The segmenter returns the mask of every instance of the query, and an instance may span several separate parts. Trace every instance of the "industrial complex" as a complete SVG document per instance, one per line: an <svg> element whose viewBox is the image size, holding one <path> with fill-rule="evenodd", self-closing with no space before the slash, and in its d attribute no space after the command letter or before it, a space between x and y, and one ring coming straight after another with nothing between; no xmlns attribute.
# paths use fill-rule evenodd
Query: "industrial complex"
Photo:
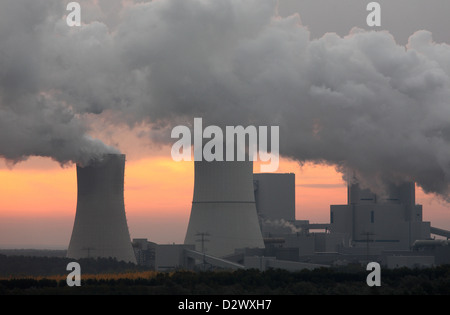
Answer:
<svg viewBox="0 0 450 315"><path fill-rule="evenodd" d="M252 161L195 162L195 178L192 207L184 244L160 245L143 238L130 239L126 219L123 197L125 156L110 154L100 161L85 167L77 166L78 198L75 222L67 256L71 258L94 257L110 257L147 266L152 269L161 271L179 269L205 270L216 269L239 269L254 268L262 270L279 268L293 271L297 270L349 264L361 264L375 261L388 268L407 267L428 267L450 262L449 231L433 227L422 219L422 206L415 204L415 184L410 182L393 185L384 193L378 195L354 182L348 185L348 202L344 205L330 205L330 222L320 223L311 223L307 220L297 220L295 213L295 174L267 173L254 174Z"/></svg>

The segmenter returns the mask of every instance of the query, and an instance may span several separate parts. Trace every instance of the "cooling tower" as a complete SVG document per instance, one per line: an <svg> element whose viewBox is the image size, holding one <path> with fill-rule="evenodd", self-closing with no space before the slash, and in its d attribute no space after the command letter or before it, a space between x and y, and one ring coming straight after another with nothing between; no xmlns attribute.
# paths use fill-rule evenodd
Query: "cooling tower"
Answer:
<svg viewBox="0 0 450 315"><path fill-rule="evenodd" d="M196 250L200 251L204 248L206 254L222 257L233 253L236 248L264 248L264 244L256 210L253 185L253 161L232 162L228 161L219 162L195 161L195 183L191 214L184 244L196 244Z"/></svg>
<svg viewBox="0 0 450 315"><path fill-rule="evenodd" d="M76 215L72 234L68 250L67 257L76 259L90 257L96 258L101 257L107 258L111 257L121 261L137 263L135 257L131 242L125 213L124 200L124 179L125 155L117 154L107 154L101 160L95 161L84 167L77 165L77 175L78 187Z"/></svg>

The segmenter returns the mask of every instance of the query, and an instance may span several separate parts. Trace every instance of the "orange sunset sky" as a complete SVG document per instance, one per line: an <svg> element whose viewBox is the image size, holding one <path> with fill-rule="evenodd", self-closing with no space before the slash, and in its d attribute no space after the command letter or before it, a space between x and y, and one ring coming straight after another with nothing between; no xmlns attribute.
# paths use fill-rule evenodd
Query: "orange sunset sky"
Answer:
<svg viewBox="0 0 450 315"><path fill-rule="evenodd" d="M66 249L70 240L76 208L76 170L75 165L62 166L48 158L33 157L25 161L12 166L3 160L0 161L0 248L49 248ZM169 146L159 147L141 144L128 133L121 133L120 149L128 156L125 171L125 206L131 238L145 238L158 243L183 243L190 212L194 181L194 162L176 162L171 159ZM281 159L279 173L296 173L296 218L314 223L321 222L329 222L329 204L343 204L347 203L346 186L340 174L335 171L334 167L308 164L301 166L295 161ZM431 221L433 226L450 229L450 208L433 196L425 194L418 188L416 194L416 202L424 206L424 220ZM259 165L255 162L254 171L259 173Z"/></svg>

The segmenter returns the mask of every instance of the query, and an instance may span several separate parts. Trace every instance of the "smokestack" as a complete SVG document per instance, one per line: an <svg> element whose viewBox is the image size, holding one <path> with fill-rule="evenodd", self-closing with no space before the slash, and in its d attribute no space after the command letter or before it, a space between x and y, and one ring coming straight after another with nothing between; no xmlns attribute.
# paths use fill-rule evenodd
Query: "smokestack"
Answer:
<svg viewBox="0 0 450 315"><path fill-rule="evenodd" d="M86 166L77 165L77 172L78 190L76 215L72 235L67 253L67 257L76 259L89 257L96 258L100 257L107 258L111 257L121 261L136 263L127 224L124 203L124 181L125 155L119 154L105 154L101 160L96 160Z"/></svg>
<svg viewBox="0 0 450 315"><path fill-rule="evenodd" d="M205 253L216 256L221 257L234 253L234 249L247 247L254 248L264 248L264 244L257 215L253 186L253 161L195 161L195 178L194 193L190 218L185 240L185 244L195 244L198 251L205 249Z"/></svg>

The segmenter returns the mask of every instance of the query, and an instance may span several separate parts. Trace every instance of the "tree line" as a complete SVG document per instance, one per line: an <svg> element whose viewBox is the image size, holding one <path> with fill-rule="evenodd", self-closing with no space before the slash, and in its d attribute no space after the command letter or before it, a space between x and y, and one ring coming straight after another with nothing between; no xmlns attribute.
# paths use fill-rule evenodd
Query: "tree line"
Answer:
<svg viewBox="0 0 450 315"><path fill-rule="evenodd" d="M68 263L75 261L79 262L82 267L82 272L90 274L108 273L112 273L132 271L138 271L147 270L144 267L136 265L132 263L128 263L111 258L86 258L75 260L71 258L59 257L17 256L9 256L0 254L0 278L35 276L49 276L67 274L68 272L66 269Z"/></svg>
<svg viewBox="0 0 450 315"><path fill-rule="evenodd" d="M138 295L283 295L444 295L450 294L450 265L445 265L424 269L413 269L403 268L390 270L386 269L381 271L381 287L369 287L366 283L367 272L363 266L355 265L339 268L324 268L291 272L284 270L274 270L260 271L256 269L232 271L208 271L196 272L192 271L156 272L151 276L146 277L114 278L94 278L82 279L80 287L69 287L64 279L57 280L20 277L13 279L6 279L0 280L0 294L61 294L65 295L78 294L89 295L100 294L113 295L117 294ZM102 266L110 270L111 274L126 270L131 273L139 271L137 266L106 259L101 262ZM48 267L48 273L59 268L55 264L52 268ZM93 270L99 266L94 267L96 261L91 261ZM0 265L3 270L1 262L5 258L0 256ZM88 266L87 262L83 262L83 266ZM132 265L136 268L133 272ZM48 262L53 261L49 257Z"/></svg>

